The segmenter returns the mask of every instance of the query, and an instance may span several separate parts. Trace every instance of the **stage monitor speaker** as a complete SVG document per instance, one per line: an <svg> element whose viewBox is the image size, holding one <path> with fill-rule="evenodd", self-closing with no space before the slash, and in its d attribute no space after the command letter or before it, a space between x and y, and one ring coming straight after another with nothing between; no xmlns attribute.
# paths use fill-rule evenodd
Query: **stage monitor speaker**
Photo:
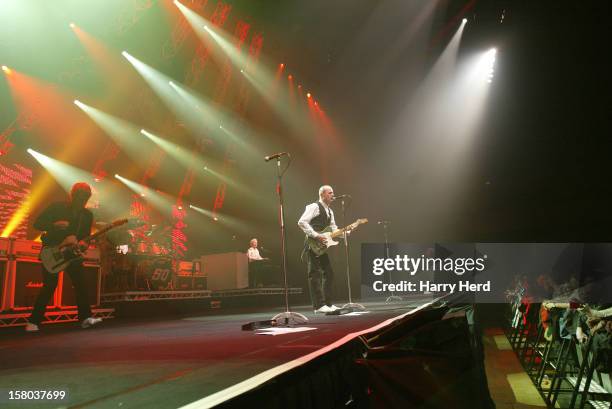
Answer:
<svg viewBox="0 0 612 409"><path fill-rule="evenodd" d="M100 289L101 283L100 266L92 264L84 264L84 278L91 306L96 306L100 304ZM59 296L60 302L59 304L61 308L69 308L76 307L76 294L69 275L63 272L59 276L61 287L58 282L58 287L61 291Z"/></svg>
<svg viewBox="0 0 612 409"><path fill-rule="evenodd" d="M40 261L28 259L19 259L10 262L14 264L13 272L14 278L12 291L8 291L11 295L10 300L10 308L14 310L27 310L32 309L37 296L43 286L43 282L42 267ZM53 297L48 302L47 307L54 307L57 305L56 301L59 289L58 287Z"/></svg>

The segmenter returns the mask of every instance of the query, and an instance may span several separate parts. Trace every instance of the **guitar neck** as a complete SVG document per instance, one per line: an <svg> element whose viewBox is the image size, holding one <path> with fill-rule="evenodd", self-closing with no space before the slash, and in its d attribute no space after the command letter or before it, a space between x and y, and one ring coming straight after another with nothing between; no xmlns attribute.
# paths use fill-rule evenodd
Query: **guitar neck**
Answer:
<svg viewBox="0 0 612 409"><path fill-rule="evenodd" d="M331 237L334 238L339 237L337 236L342 236L346 230L351 230L355 228L357 226L353 226L353 224L350 225L343 228L339 229L331 234Z"/></svg>
<svg viewBox="0 0 612 409"><path fill-rule="evenodd" d="M82 240L88 243L98 237L104 234L108 231L116 227L120 224L112 224L110 225L105 227L93 234L92 234Z"/></svg>

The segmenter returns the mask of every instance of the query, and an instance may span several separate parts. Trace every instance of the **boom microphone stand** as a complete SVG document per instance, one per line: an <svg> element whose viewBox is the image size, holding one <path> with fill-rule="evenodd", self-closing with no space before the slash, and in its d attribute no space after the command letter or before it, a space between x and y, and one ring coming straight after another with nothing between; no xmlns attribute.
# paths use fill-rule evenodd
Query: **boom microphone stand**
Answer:
<svg viewBox="0 0 612 409"><path fill-rule="evenodd" d="M282 184L282 177L288 168L291 162L291 156L287 152L266 157L266 161L275 157L277 165L277 191L279 203L279 217L281 240L281 246L283 273L284 277L285 301L285 312L279 313L270 320L278 326L285 325L303 324L308 321L307 317L299 313L290 311L289 306L289 294L287 273L286 250L286 241L285 226L284 207ZM284 154L288 155L289 161L284 170L281 170L281 158Z"/></svg>
<svg viewBox="0 0 612 409"><path fill-rule="evenodd" d="M386 220L382 220L377 223L383 226L385 244L384 249L385 247L385 259L389 259L389 253L388 230L388 226L390 222ZM401 302L402 298L396 295L394 290L392 291L390 296L386 299L385 303ZM389 283L392 284L392 274L389 270Z"/></svg>
<svg viewBox="0 0 612 409"><path fill-rule="evenodd" d="M341 309L349 309L355 311L361 311L366 310L364 306L358 303L353 303L352 300L351 284L350 279L349 249L348 236L346 229L343 234L344 244L345 250L346 272L348 291L348 303L343 305ZM346 217L345 196L341 200L342 215L343 225L347 226L346 225Z"/></svg>

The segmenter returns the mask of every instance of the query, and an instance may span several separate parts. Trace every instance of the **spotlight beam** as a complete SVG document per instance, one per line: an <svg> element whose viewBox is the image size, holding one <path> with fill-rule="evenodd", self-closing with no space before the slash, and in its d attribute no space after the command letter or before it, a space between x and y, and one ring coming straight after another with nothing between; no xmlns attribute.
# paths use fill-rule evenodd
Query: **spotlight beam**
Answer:
<svg viewBox="0 0 612 409"><path fill-rule="evenodd" d="M164 214L169 215L172 211L173 207L176 203L176 198L174 198L170 195L154 190L147 186L138 183L134 181L121 176L115 173L115 178L119 180L137 195L147 202L151 203L151 205Z"/></svg>
<svg viewBox="0 0 612 409"><path fill-rule="evenodd" d="M139 161L143 158L143 155L149 155L152 151L152 146L143 145L140 138L135 138L140 129L135 125L127 121L88 105L76 99L74 103L82 110L108 135L132 158Z"/></svg>

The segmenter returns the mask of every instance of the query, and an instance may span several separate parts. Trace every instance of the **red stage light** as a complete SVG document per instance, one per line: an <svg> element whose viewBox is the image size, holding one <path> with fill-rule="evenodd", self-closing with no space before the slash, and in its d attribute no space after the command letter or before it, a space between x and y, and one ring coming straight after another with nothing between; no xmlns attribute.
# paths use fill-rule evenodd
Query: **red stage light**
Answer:
<svg viewBox="0 0 612 409"><path fill-rule="evenodd" d="M290 75L288 75L288 79L291 80L293 79L293 77L290 73Z"/></svg>
<svg viewBox="0 0 612 409"><path fill-rule="evenodd" d="M284 68L284 63L280 63L280 68Z"/></svg>
<svg viewBox="0 0 612 409"><path fill-rule="evenodd" d="M307 98L311 98L311 93L308 92L307 94Z"/></svg>
<svg viewBox="0 0 612 409"><path fill-rule="evenodd" d="M9 69L6 65L2 65L2 69L6 74L10 74L11 72L10 67Z"/></svg>

